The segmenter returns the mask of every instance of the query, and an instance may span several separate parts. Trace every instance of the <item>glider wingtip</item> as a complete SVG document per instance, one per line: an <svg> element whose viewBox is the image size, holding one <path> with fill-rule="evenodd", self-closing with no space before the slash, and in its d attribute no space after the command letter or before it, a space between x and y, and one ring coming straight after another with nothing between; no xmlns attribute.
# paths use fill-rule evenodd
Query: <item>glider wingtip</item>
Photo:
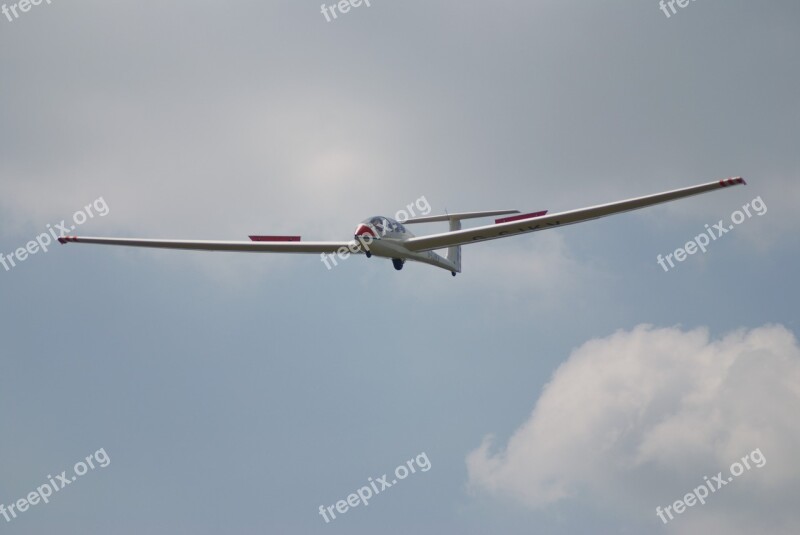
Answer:
<svg viewBox="0 0 800 535"><path fill-rule="evenodd" d="M61 244L65 244L69 242L75 242L79 241L77 236L62 236L58 238L58 242Z"/></svg>
<svg viewBox="0 0 800 535"><path fill-rule="evenodd" d="M733 177L726 179L720 180L719 183L721 187L725 187L737 185L746 185L747 183L743 177Z"/></svg>

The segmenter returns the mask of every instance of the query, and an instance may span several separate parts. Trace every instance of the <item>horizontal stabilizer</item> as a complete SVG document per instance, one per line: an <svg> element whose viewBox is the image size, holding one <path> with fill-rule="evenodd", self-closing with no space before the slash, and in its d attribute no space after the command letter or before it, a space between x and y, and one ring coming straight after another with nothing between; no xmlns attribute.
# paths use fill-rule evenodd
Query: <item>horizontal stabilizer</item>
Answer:
<svg viewBox="0 0 800 535"><path fill-rule="evenodd" d="M429 216L418 217L409 219L403 222L404 224L413 223L420 223L439 222L474 218L489 217L500 215L513 214L518 214L520 210L501 210L499 211L488 211L466 212Z"/></svg>

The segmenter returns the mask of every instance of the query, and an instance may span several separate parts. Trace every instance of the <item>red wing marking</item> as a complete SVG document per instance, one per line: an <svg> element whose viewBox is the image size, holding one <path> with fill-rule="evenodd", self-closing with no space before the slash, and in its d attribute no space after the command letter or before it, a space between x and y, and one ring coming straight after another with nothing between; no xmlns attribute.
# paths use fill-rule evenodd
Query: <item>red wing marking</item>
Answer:
<svg viewBox="0 0 800 535"><path fill-rule="evenodd" d="M252 240L250 241L261 242L297 242L301 241L301 236L285 236L263 235L252 235L248 237Z"/></svg>
<svg viewBox="0 0 800 535"><path fill-rule="evenodd" d="M516 221L524 219L528 219L538 217L545 216L548 212L547 210L533 213L517 215L498 219L494 220L496 224Z"/></svg>

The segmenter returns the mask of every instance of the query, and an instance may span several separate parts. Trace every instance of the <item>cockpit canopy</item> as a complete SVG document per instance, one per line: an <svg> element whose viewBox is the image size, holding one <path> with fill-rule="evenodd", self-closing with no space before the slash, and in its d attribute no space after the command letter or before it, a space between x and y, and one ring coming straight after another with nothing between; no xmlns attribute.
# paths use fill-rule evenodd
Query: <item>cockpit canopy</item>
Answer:
<svg viewBox="0 0 800 535"><path fill-rule="evenodd" d="M410 234L403 225L394 219L383 216L373 216L362 221L356 233L357 235L361 233L364 225L374 232L375 237L381 237L390 234Z"/></svg>

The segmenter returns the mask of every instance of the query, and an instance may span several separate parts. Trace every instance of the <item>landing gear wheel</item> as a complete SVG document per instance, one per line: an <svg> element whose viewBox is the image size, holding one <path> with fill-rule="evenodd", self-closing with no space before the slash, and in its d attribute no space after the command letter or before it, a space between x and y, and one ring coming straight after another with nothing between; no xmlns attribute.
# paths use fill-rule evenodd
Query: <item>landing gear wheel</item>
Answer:
<svg viewBox="0 0 800 535"><path fill-rule="evenodd" d="M454 277L456 276L456 272L452 271L454 272L451 272L452 276Z"/></svg>
<svg viewBox="0 0 800 535"><path fill-rule="evenodd" d="M370 251L365 251L366 258L371 258L372 254Z"/></svg>
<svg viewBox="0 0 800 535"><path fill-rule="evenodd" d="M404 260L403 259L393 258L392 261L395 270L402 270L404 264Z"/></svg>

